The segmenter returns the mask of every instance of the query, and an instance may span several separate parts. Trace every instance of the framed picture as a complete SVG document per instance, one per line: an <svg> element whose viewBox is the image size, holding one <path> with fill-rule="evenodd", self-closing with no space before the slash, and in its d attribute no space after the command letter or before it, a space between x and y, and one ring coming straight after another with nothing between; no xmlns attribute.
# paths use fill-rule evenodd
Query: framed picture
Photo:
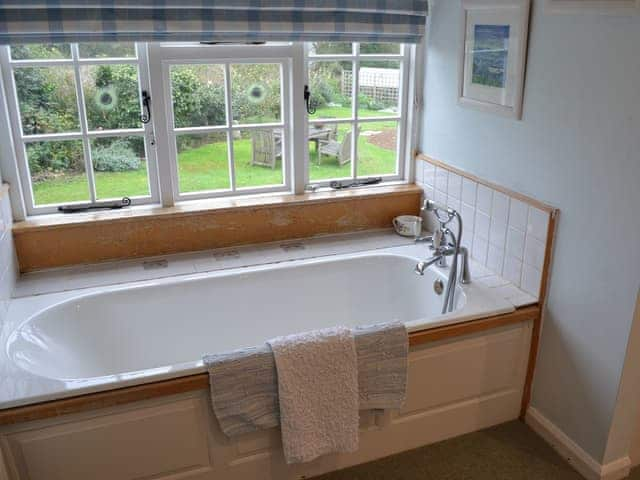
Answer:
<svg viewBox="0 0 640 480"><path fill-rule="evenodd" d="M544 12L552 14L561 14L566 13L570 14L589 13L597 13L617 15L640 13L640 0L545 0L544 7Z"/></svg>
<svg viewBox="0 0 640 480"><path fill-rule="evenodd" d="M462 38L460 50L459 103L466 106L519 119L521 118L527 47L530 0L462 0Z"/></svg>

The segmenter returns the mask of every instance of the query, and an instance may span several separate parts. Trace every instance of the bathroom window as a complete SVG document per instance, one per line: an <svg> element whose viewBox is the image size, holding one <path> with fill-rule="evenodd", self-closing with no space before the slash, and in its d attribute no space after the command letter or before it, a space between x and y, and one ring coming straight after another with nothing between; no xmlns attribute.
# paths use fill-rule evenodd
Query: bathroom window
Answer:
<svg viewBox="0 0 640 480"><path fill-rule="evenodd" d="M348 178L379 177L389 180L403 178L405 147L407 82L408 78L409 49L400 44L319 42L307 44L307 69L311 95L311 112L309 118L309 179L311 183L323 185L331 180Z"/></svg>
<svg viewBox="0 0 640 480"><path fill-rule="evenodd" d="M1 48L4 81L12 119L17 165L23 189L26 209L29 214L56 212L57 205L78 202L91 202L130 197L133 204L150 203L159 200L153 151L150 147L151 129L142 122L141 91L149 89L144 62L144 54L134 43L88 44L45 44L23 45Z"/></svg>
<svg viewBox="0 0 640 480"><path fill-rule="evenodd" d="M380 177L385 181L406 181L405 165L409 164L410 113L408 108L414 47L398 44L319 42L315 43L269 43L261 45L237 45L114 43L40 44L0 47L0 63L17 162L4 168L13 168L23 190L25 215L54 213L60 205L127 198L135 205L153 203L171 206L178 202L205 198L290 192L301 193L310 185L326 188L333 179ZM310 89L309 113L302 97L305 85Z"/></svg>

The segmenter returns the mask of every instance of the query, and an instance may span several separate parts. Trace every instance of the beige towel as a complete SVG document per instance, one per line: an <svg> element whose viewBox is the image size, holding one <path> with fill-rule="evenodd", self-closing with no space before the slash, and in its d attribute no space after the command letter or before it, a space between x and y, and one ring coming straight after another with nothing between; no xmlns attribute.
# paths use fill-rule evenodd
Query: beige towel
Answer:
<svg viewBox="0 0 640 480"><path fill-rule="evenodd" d="M357 450L359 418L358 409L358 383L356 349L353 334L348 328L335 327L327 329L275 338L268 342L273 350L277 369L282 441L286 461L290 464L310 461L322 455L337 452L352 452Z"/></svg>

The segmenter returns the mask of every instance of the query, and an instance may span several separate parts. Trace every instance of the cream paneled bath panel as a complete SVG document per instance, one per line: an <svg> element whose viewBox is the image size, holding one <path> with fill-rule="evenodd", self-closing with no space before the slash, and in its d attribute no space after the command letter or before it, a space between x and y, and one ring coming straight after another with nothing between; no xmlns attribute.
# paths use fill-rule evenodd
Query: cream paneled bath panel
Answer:
<svg viewBox="0 0 640 480"><path fill-rule="evenodd" d="M525 322L480 333L413 347L410 354L408 403L400 413L362 412L360 449L354 454L331 455L301 466L288 466L284 463L278 428L228 439L220 431L210 408L207 392L202 391L46 420L2 427L0 437L10 480L128 480L151 479L157 480L272 479L299 479L358 464L514 419L518 417L523 391L533 322Z"/></svg>
<svg viewBox="0 0 640 480"><path fill-rule="evenodd" d="M162 405L131 409L123 409L91 418L55 423L10 434L3 438L6 455L10 460L13 478L35 480L73 480L77 479L106 480L134 480L146 478L179 479L209 479L213 471L209 453L207 405L199 398L190 398L172 401Z"/></svg>

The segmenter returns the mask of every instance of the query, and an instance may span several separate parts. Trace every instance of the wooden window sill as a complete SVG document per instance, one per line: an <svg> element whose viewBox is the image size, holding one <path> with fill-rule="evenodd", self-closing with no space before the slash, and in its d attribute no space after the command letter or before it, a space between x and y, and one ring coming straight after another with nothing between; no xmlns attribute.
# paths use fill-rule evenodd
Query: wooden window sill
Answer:
<svg viewBox="0 0 640 480"><path fill-rule="evenodd" d="M150 257L310 237L320 235L345 233L390 227L395 216L403 214L418 214L422 190L414 184L397 184L336 191L322 191L297 195L292 194L212 199L184 202L173 207L145 206L96 213L62 214L30 218L13 226L13 234L21 272L126 259Z"/></svg>
<svg viewBox="0 0 640 480"><path fill-rule="evenodd" d="M206 213L219 213L231 211L266 209L276 206L299 206L326 203L332 203L350 199L360 199L395 196L413 193L422 193L420 187L414 184L393 184L341 190L328 190L306 193L297 195L292 193L220 198L186 201L180 203L172 207L164 207L157 205L146 205L117 210L69 214L56 214L34 217L14 224L13 231L18 234L26 231L43 230L69 225L102 224L134 219L156 219L175 218Z"/></svg>

